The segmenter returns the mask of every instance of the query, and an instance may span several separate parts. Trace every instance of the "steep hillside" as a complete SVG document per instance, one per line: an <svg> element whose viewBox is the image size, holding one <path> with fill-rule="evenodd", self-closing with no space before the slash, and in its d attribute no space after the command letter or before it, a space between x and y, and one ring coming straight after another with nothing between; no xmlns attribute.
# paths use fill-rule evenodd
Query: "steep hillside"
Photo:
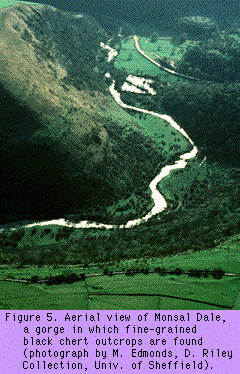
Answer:
<svg viewBox="0 0 240 374"><path fill-rule="evenodd" d="M159 162L160 150L153 139L145 135L138 122L120 108L113 100L104 81L104 75L107 69L100 47L100 42L106 42L108 38L106 34L92 18L82 14L76 15L58 10L46 5L20 3L0 10L0 38L2 47L0 51L0 150L1 154L0 217L1 222L23 218L52 216L77 213L98 207L102 209L120 198L129 196L133 190L146 191L149 182L152 178Z"/></svg>

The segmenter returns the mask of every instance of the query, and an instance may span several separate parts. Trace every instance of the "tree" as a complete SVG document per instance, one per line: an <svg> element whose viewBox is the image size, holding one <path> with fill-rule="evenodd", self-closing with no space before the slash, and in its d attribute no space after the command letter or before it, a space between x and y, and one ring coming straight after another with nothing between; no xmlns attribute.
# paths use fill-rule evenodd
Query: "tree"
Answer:
<svg viewBox="0 0 240 374"><path fill-rule="evenodd" d="M214 269L212 273L212 277L215 279L222 279L225 274L225 271L220 268L216 268L218 269Z"/></svg>
<svg viewBox="0 0 240 374"><path fill-rule="evenodd" d="M153 32L150 38L150 41L153 43L157 42L159 36L157 32Z"/></svg>
<svg viewBox="0 0 240 374"><path fill-rule="evenodd" d="M202 275L204 278L208 278L210 274L210 270L208 269L204 269L206 270L202 271Z"/></svg>
<svg viewBox="0 0 240 374"><path fill-rule="evenodd" d="M108 275L109 273L109 268L107 267L105 267L103 271L104 276L105 275Z"/></svg>
<svg viewBox="0 0 240 374"><path fill-rule="evenodd" d="M149 273L149 269L150 268L146 267L142 269L142 273L148 275Z"/></svg>
<svg viewBox="0 0 240 374"><path fill-rule="evenodd" d="M85 273L80 273L79 276L79 280L85 280L86 276L85 277Z"/></svg>
<svg viewBox="0 0 240 374"><path fill-rule="evenodd" d="M182 271L182 269L180 268L175 268L172 272L172 274L181 275Z"/></svg>
<svg viewBox="0 0 240 374"><path fill-rule="evenodd" d="M189 276L191 277L195 277L200 278L202 274L202 271L198 269L190 269L189 272Z"/></svg>
<svg viewBox="0 0 240 374"><path fill-rule="evenodd" d="M37 283L39 280L39 276L35 275L31 277L30 280L31 283Z"/></svg>
<svg viewBox="0 0 240 374"><path fill-rule="evenodd" d="M37 230L36 226L35 228L34 226L31 231L31 235L34 236L36 234Z"/></svg>
<svg viewBox="0 0 240 374"><path fill-rule="evenodd" d="M165 267L156 267L155 269L154 267L154 272L158 273L160 275L165 275L166 274L166 270Z"/></svg>
<svg viewBox="0 0 240 374"><path fill-rule="evenodd" d="M70 270L64 270L62 274L63 280L64 281L68 283L71 283L77 280L78 279L78 275Z"/></svg>
<svg viewBox="0 0 240 374"><path fill-rule="evenodd" d="M129 276L133 276L135 274L135 270L132 268L128 268L125 273L125 275Z"/></svg>

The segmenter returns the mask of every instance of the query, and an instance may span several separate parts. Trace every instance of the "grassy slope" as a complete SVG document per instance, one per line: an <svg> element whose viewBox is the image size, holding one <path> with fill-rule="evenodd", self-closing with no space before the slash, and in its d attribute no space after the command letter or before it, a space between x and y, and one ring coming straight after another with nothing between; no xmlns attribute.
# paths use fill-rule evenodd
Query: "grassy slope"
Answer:
<svg viewBox="0 0 240 374"><path fill-rule="evenodd" d="M132 293L141 295L142 294L159 294L193 299L228 306L232 304L240 284L240 279L232 281L226 280L220 281L208 280L202 281L204 280L197 281L185 276L177 277L160 277L156 274L152 274L146 275L140 274L133 277L126 282L126 275L121 275L117 276L110 281L108 277L102 278L91 278L88 282L89 287L93 293L111 293L124 294ZM142 304L142 309L151 309L151 304L149 305L149 298L147 295L143 306ZM159 309L164 309L167 305L171 308L172 303L169 297L168 303L165 302L160 304ZM124 305L129 300L130 296L125 301L125 296L122 296ZM186 300L186 304L188 307L192 303L196 306L198 305ZM116 297L116 302L120 305L120 297ZM100 290L94 290L90 287L100 287ZM154 297L154 302L161 299L160 297ZM180 300L174 300L173 304L178 304ZM185 301L181 300L180 302L182 307L184 305ZM202 305L201 304L197 306L200 310ZM106 306L108 303L107 298L106 300ZM99 300L103 301L103 297Z"/></svg>
<svg viewBox="0 0 240 374"><path fill-rule="evenodd" d="M216 281L211 279L203 280L195 280L183 275L179 277L173 276L160 277L156 274L150 274L146 275L140 274L126 279L126 275L117 275L110 278L106 276L91 278L87 279L88 290L91 294L90 299L90 309L215 309L219 308L206 303L213 303L228 307L232 305L239 290L240 283L240 279L224 279ZM27 285L10 282L1 282L1 305L3 309L83 309L88 308L87 303L86 290L84 282L77 282L73 284L66 284L50 286L44 285ZM126 296L129 294L136 294L136 296ZM158 294L162 296L151 296L152 295ZM111 296L111 294L119 294L119 296L115 295ZM150 296L144 296L141 294L147 294Z"/></svg>
<svg viewBox="0 0 240 374"><path fill-rule="evenodd" d="M22 300L14 296L15 292L26 296L35 295L35 300L27 299L27 308L39 308L40 304L42 309L46 308L73 309L77 305L81 305L82 309L86 308L95 309L220 309L204 303L196 303L192 301L156 296L104 296L105 293L115 293L126 294L131 293L142 294L157 294L181 297L206 302L229 306L233 305L235 299L239 291L240 285L239 277L235 278L225 277L221 280L215 280L211 278L201 279L190 278L185 275L179 277L168 275L164 277L157 274L146 275L141 274L126 278L125 274L111 277L105 276L86 279L91 295L88 307L86 303L86 290L83 282L78 282L71 285L48 286L44 285L21 285L14 283L2 283L1 292L2 307L23 309L25 305ZM220 267L228 272L239 272L240 264L239 244L240 236L236 235L213 249L194 253L186 253L160 259L156 258L147 259L143 264L152 270L157 266L164 267L169 270L179 267L185 270L196 267L203 270L207 267L211 270ZM62 268L57 267L54 271L51 267L38 268L34 267L19 269L9 267L1 270L1 279L11 272L18 279L38 275L43 278L50 274L54 275L62 273ZM79 274L83 272L87 274L102 272L97 267L87 268L63 266ZM121 261L117 270L125 269L142 263L141 259L136 263L135 259ZM238 309L237 300L234 308ZM11 290L11 296L7 295ZM78 297L75 301L73 296Z"/></svg>
<svg viewBox="0 0 240 374"><path fill-rule="evenodd" d="M132 37L130 37L123 40L121 44L121 49L119 54L116 59L114 64L116 68L122 69L125 68L128 74L140 74L138 75L148 74L154 76L159 75L159 68L148 61L142 56L138 52L135 47Z"/></svg>
<svg viewBox="0 0 240 374"><path fill-rule="evenodd" d="M5 309L44 309L87 309L87 302L85 286L81 283L74 290L67 286L61 287L61 288L54 286L46 289L39 285L28 285L13 283L5 283L1 282L1 301L0 308Z"/></svg>
<svg viewBox="0 0 240 374"><path fill-rule="evenodd" d="M179 251L179 254L169 257L167 256L159 259L155 258L147 264L153 269L153 266L164 266L169 269L172 269L176 267L180 267L186 270L193 267L197 267L203 270L207 267L211 270L218 267L224 268L223 270L234 273L239 273L240 263L239 243L240 235L236 234L212 249L204 250L199 252L189 253ZM51 233L43 236L44 231L46 227L38 227L37 231L33 237L31 234L31 228L25 229L25 234L19 244L19 248L24 248L27 244L35 246L33 247L57 244L62 244L67 241L64 239L57 241L51 234L55 235L60 227L56 225L50 225ZM75 229L69 238L72 241L83 238L89 233L89 238L91 234L88 229ZM135 260L127 260L121 262L122 266L128 267L135 263ZM91 230L93 235L96 234L101 235L101 231L97 230ZM106 235L106 231L102 230L102 235Z"/></svg>

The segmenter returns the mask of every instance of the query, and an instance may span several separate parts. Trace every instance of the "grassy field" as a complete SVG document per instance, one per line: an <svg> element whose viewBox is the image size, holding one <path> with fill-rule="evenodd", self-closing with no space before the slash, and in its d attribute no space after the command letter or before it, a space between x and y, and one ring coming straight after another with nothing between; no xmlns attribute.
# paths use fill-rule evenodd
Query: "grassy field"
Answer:
<svg viewBox="0 0 240 374"><path fill-rule="evenodd" d="M136 49L133 41L132 37L128 37L122 41L121 46L120 52L115 61L115 67L121 69L126 69L128 74L143 75L148 75L160 78L162 82L169 83L174 82L178 82L183 81L183 79L172 75L162 70L142 56ZM182 57L186 51L189 46L197 45L197 42L191 41L187 41L179 46L177 46L171 43L171 37L159 37L155 43L151 42L149 38L139 37L139 43L142 50L151 58L157 60L156 54L160 57L164 57L168 58L172 60L176 63L181 60Z"/></svg>
<svg viewBox="0 0 240 374"><path fill-rule="evenodd" d="M89 299L84 281L78 282L71 284L54 285L36 284L22 284L11 282L1 282L1 308L4 309L118 309L145 309L149 310L154 309L224 309L232 306L240 286L240 278L225 278L221 280L207 279L197 280L186 275L176 276L169 275L163 276L152 273L147 275L143 274L138 274L128 278L123 274L116 275L112 277L106 276L88 278L86 281L89 294Z"/></svg>
<svg viewBox="0 0 240 374"><path fill-rule="evenodd" d="M198 252L186 253L180 253L172 256L168 256L161 258L153 258L147 259L146 265L151 269L158 266L164 267L167 269L171 270L177 267L179 267L185 270L192 268L197 268L201 270L208 268L209 270L213 270L220 267L227 272L240 274L240 234L233 236L227 240L215 247L214 249L202 250ZM136 260L129 260L121 262L122 267L130 267L136 264Z"/></svg>
<svg viewBox="0 0 240 374"><path fill-rule="evenodd" d="M142 125L146 129L147 133L153 137L158 143L166 156L169 156L176 153L176 151L182 153L189 148L189 142L184 136L171 126L168 122L157 117L152 115L147 115L140 120ZM159 114L164 114L163 112Z"/></svg>
<svg viewBox="0 0 240 374"><path fill-rule="evenodd" d="M160 69L142 56L136 49L133 41L132 36L128 38L123 40L121 44L121 49L119 54L114 62L115 67L121 69L126 69L127 73L129 74L142 75L147 74L152 76L156 76L160 73Z"/></svg>
<svg viewBox="0 0 240 374"><path fill-rule="evenodd" d="M189 141L179 132L175 129L166 121L162 119L152 115L147 114L143 116L140 112L136 112L132 118L137 119L139 124L146 134L151 136L157 143L162 155L167 158L171 156L176 154L176 152L181 153L181 154L189 150ZM163 112L159 114L165 114Z"/></svg>
<svg viewBox="0 0 240 374"><path fill-rule="evenodd" d="M60 286L50 286L46 287L37 284L31 285L21 284L9 282L1 282L1 300L0 305L1 309L21 309L19 310L27 309L31 310L36 309L46 310L47 309L55 309L59 310L64 309L87 309L88 304L86 291L83 281L73 288L68 285Z"/></svg>
<svg viewBox="0 0 240 374"><path fill-rule="evenodd" d="M141 37L139 38L139 42L141 47L147 55L149 51L149 57L151 57L156 58L156 57L155 53L161 57L165 56L171 59L175 62L176 62L180 61L188 47L192 47L199 44L199 42L197 41L187 41L178 46L173 44L171 41L171 37L159 36L161 37L158 37L156 42L151 42L151 38ZM152 53L153 55L150 54Z"/></svg>
<svg viewBox="0 0 240 374"><path fill-rule="evenodd" d="M175 154L176 150L180 152L184 152L187 148L189 144L188 140L180 133L175 129L166 121L162 119L152 115L146 114L144 115L140 112L135 112L133 116L123 110L117 111L111 111L111 120L116 121L123 126L127 135L129 131L133 129L140 130L144 134L149 135L158 143L160 148L168 155ZM158 114L165 114L163 111ZM126 66L129 66L127 62Z"/></svg>
<svg viewBox="0 0 240 374"><path fill-rule="evenodd" d="M157 61L159 56L159 58L165 58L174 62L175 66L182 58L188 48L199 44L195 41L187 41L178 46L171 42L171 37L159 37L155 43L151 42L151 38L140 37L139 42L141 49L151 58ZM186 81L183 78L177 77L159 69L161 71L158 75L162 82L173 83ZM171 69L170 64L169 67Z"/></svg>
<svg viewBox="0 0 240 374"><path fill-rule="evenodd" d="M206 309L211 309L214 307L203 302L221 305L226 307L232 305L240 285L240 279L231 280L225 279L218 281L210 279L204 280L194 280L184 275L179 277L175 276L160 276L157 274L137 274L126 281L126 275L119 275L109 280L109 277L101 277L91 278L87 281L88 287L92 294L102 294L106 293L111 294L118 294L123 296L115 296L115 303L116 309L203 309L205 304ZM109 298L113 300L113 296L106 297L97 295L91 295L90 304L91 308L98 309L102 305L104 309L108 309L108 302ZM140 296L128 296L128 294L137 294ZM162 296L154 296L158 294Z"/></svg>
<svg viewBox="0 0 240 374"><path fill-rule="evenodd" d="M208 309L228 309L234 305L234 309L239 309L240 277L224 277L219 280L211 278L194 278L183 274L179 276L170 274L163 276L155 273L143 274L139 273L128 277L124 274L115 275L111 277L104 275L86 278L87 288L84 281L76 282L71 284L49 285L44 283L38 284L27 284L2 281L8 276L13 276L17 279L28 278L34 275L44 278L50 275L60 274L65 270L71 270L78 275L83 272L87 275L103 273L96 263L84 268L80 265L72 266L44 266L40 267L34 266L25 267L20 269L13 266L2 266L0 270L1 288L0 297L2 309L124 309L164 309ZM239 235L235 235L214 249L199 252L180 254L162 258L134 259L126 260L112 266L113 271L125 269L143 265L149 267L150 272L158 266L164 267L169 270L179 267L185 270L196 268L203 270L207 268L211 270L220 267L226 272L239 273L240 264Z"/></svg>

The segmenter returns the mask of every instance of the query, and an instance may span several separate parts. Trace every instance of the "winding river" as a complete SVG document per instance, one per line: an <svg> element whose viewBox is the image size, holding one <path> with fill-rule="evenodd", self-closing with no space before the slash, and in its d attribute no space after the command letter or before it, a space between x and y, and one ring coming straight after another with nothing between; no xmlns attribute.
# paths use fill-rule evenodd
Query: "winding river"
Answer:
<svg viewBox="0 0 240 374"><path fill-rule="evenodd" d="M126 224L118 225L105 224L96 222L91 222L86 220L75 223L62 219L58 219L47 221L31 223L19 226L19 224L14 227L14 224L11 225L11 229L17 229L21 227L25 228L29 227L51 225L57 225L69 227L82 228L116 229L117 228L129 228L137 226L144 222L148 221L153 216L164 211L167 207L167 203L163 195L158 191L157 186L160 181L164 178L167 177L172 170L184 168L187 164L187 161L194 158L198 152L197 148L184 130L169 116L165 114L161 114L150 111L125 104L121 99L120 94L115 88L115 80L113 78L109 89L110 92L117 104L123 108L129 109L155 116L166 121L174 128L178 131L189 141L193 148L190 152L181 155L179 159L173 164L164 166L156 177L151 181L149 186L154 204L153 209L144 216L127 222ZM108 63L118 54L116 50L108 46L101 43L101 47L108 50ZM149 57L140 49L137 36L135 34L133 37L137 50L145 57L162 68L161 66ZM106 77L111 78L110 73L105 73ZM173 70L168 72L174 74ZM170 70L165 68L164 68L164 70ZM187 75L186 78L190 78Z"/></svg>

